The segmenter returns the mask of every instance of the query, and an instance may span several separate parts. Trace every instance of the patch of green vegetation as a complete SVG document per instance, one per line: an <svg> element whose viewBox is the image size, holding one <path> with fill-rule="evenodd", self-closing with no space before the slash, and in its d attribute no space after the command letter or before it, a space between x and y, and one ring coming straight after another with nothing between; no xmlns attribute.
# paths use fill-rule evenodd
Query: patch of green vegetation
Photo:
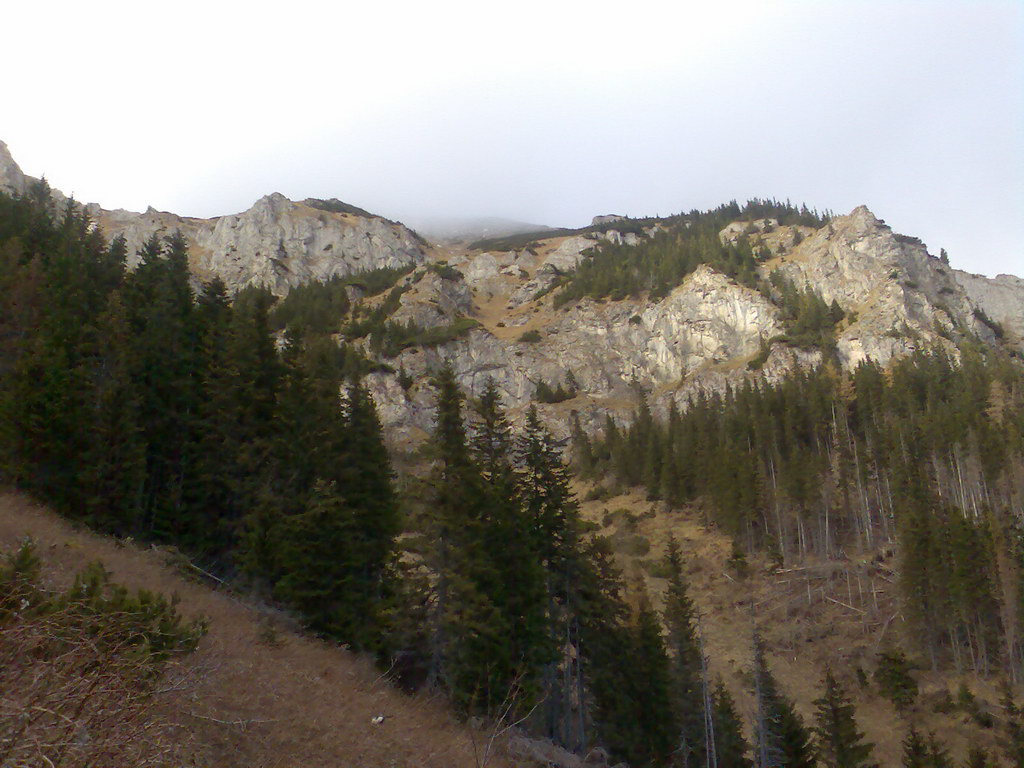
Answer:
<svg viewBox="0 0 1024 768"><path fill-rule="evenodd" d="M884 651L879 654L878 664L874 675L880 694L891 701L898 711L902 711L909 707L918 698L918 685L911 673L911 664L901 649Z"/></svg>
<svg viewBox="0 0 1024 768"><path fill-rule="evenodd" d="M202 620L186 622L176 609L175 602L145 589L132 592L110 581L110 575L99 562L92 563L76 576L73 586L63 593L47 589L41 577L41 562L31 539L26 539L16 551L7 555L0 569L0 627L32 617L48 618L53 626L53 642L50 650L56 655L62 651L62 643L86 633L97 643L109 643L145 662L160 663L174 655L193 651L206 631L206 622Z"/></svg>
<svg viewBox="0 0 1024 768"><path fill-rule="evenodd" d="M535 329L523 332L517 340L522 343L536 343L541 341L541 335L539 331Z"/></svg>
<svg viewBox="0 0 1024 768"><path fill-rule="evenodd" d="M290 329L302 333L336 333L351 310L352 304L349 298L349 288L358 288L367 297L376 295L394 286L397 281L412 271L413 265L397 268L383 268L361 272L297 286L275 304L270 314L271 325L274 330Z"/></svg>
<svg viewBox="0 0 1024 768"><path fill-rule="evenodd" d="M772 347L770 342L762 338L760 342L759 352L748 362L747 366L748 370L760 370L770 355Z"/></svg>
<svg viewBox="0 0 1024 768"><path fill-rule="evenodd" d="M573 374L570 370L566 377L565 383L559 382L552 385L542 380L537 381L534 398L537 402L549 404L559 403L572 399L578 394L579 386Z"/></svg>
<svg viewBox="0 0 1024 768"><path fill-rule="evenodd" d="M348 214L369 218L381 218L361 208L344 202L335 198L327 199L308 198L304 202L306 205L326 212Z"/></svg>
<svg viewBox="0 0 1024 768"><path fill-rule="evenodd" d="M332 213L350 214L361 217L378 219L394 226L405 226L400 222L386 218L377 214L373 214L359 207L346 203L335 198L327 199L309 198L303 201L306 206ZM417 232L406 227L416 241L421 245L429 248L429 243Z"/></svg>
<svg viewBox="0 0 1024 768"><path fill-rule="evenodd" d="M344 330L344 335L351 340L363 338L375 332L380 332L388 322L388 318L396 312L400 305L402 294L409 290L407 286L396 285L389 293L385 300L379 305L364 315L360 307L353 313L353 317Z"/></svg>
<svg viewBox="0 0 1024 768"><path fill-rule="evenodd" d="M369 335L369 344L372 351L387 358L393 358L405 349L412 347L428 347L437 346L451 342L463 337L470 331L481 326L479 322L472 318L460 317L445 325L424 328L411 321L404 323L386 322L372 330Z"/></svg>
<svg viewBox="0 0 1024 768"><path fill-rule="evenodd" d="M816 212L775 201L751 200L742 208L734 202L709 211L695 211L660 221L663 229L634 245L602 243L597 246L592 257L580 263L575 272L568 276L554 301L556 308L583 297L606 298L615 301L647 293L653 301L665 296L699 266L705 264L747 286L757 289L759 253L755 253L748 239L742 237L736 244L720 242L718 234L729 222L769 217L776 218L782 223L797 223L820 226L825 220ZM607 227L622 230L617 221Z"/></svg>
<svg viewBox="0 0 1024 768"><path fill-rule="evenodd" d="M980 322L989 328L993 333L997 339L1001 340L1004 338L1005 332L1001 324L991 319L983 309L977 307L973 312L974 317Z"/></svg>
<svg viewBox="0 0 1024 768"><path fill-rule="evenodd" d="M651 543L649 539L641 534L637 533L621 533L613 536L611 540L616 552L625 555L636 557L642 557L648 555L651 549Z"/></svg>
<svg viewBox="0 0 1024 768"><path fill-rule="evenodd" d="M438 275L443 279L454 281L459 281L464 279L463 273L458 269L443 262L436 262L429 265L428 269Z"/></svg>
<svg viewBox="0 0 1024 768"><path fill-rule="evenodd" d="M799 289L777 269L770 274L770 281L774 291L768 295L781 307L787 326L787 334L776 339L803 349L817 349L828 351L835 347L835 327L847 316L835 299L830 305L811 288ZM762 342L762 353L765 348Z"/></svg>

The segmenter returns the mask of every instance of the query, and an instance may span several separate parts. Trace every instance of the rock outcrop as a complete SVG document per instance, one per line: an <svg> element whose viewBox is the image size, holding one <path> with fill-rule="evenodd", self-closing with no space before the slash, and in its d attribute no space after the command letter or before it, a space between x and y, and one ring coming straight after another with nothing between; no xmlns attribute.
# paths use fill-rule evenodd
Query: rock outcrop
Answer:
<svg viewBox="0 0 1024 768"><path fill-rule="evenodd" d="M952 347L951 339L959 332L967 331L989 342L995 341L993 331L978 318L977 307L947 265L930 255L919 240L897 234L862 205L847 216L837 217L805 239L790 252L770 265L801 286L809 286L828 302L835 301L857 319L840 333L836 343L844 366L852 367L868 358L886 365L892 359L935 344Z"/></svg>
<svg viewBox="0 0 1024 768"><path fill-rule="evenodd" d="M821 351L800 349L778 341L787 331L780 307L762 293L742 286L706 265L700 267L663 300L582 301L556 312L544 292L560 273L571 271L597 242L595 237L580 235L543 242L536 251L461 254L450 262L462 271L470 296L505 303L500 328L474 330L456 342L434 348L405 350L395 362L417 381L447 360L468 392L478 392L487 378L495 380L513 416L533 400L538 383L572 385L577 393L566 402L541 406L557 434L566 436L572 411L588 426L597 426L607 411L626 417L636 405L635 383L647 390L653 408L663 410L671 403L683 404L697 390L721 390L750 378L777 381L795 369L820 363ZM770 220L726 228L724 240L748 236L763 244L770 237L775 247L761 268L764 279L775 269L799 287L808 286L828 302L836 301L848 314L837 333L837 351L840 363L849 368L869 358L883 364L919 349L943 346L956 355L956 341L968 334L996 344L994 330L982 318L986 313L1015 333L1020 324L1019 279L978 282L957 275L915 239L896 234L863 206L817 230L807 227L784 227ZM370 380L385 425L401 441L430 429L432 392L416 386L405 392L388 373L377 373ZM438 307L445 292L435 287L431 305ZM977 299L961 283L971 284Z"/></svg>
<svg viewBox="0 0 1024 768"><path fill-rule="evenodd" d="M466 391L477 393L489 377L496 382L514 418L535 398L539 383L563 387L564 401L542 405L556 434L567 435L572 412L594 427L610 412L626 416L636 405L636 385L645 389L655 410L682 403L697 390L720 390L748 379L777 380L798 367L818 364L823 354L786 343L787 322L777 300L702 265L662 299L581 300L556 310L551 297L559 282L604 243L638 247L668 222L655 222L641 232L619 232L613 214L593 219L607 230L539 236L522 249L499 252L429 246L408 228L338 201L294 201L272 193L242 213L210 219L187 218L150 209L142 213L86 207L107 237L123 236L132 255L152 236L180 230L188 240L196 279L222 278L232 291L263 284L280 296L302 283L384 267L419 267L402 279L405 288L389 321L425 329L441 329L430 342L406 347L367 379L393 442L414 440L432 427L434 395L424 383L441 363L450 362ZM970 336L991 344L1024 345L1024 279L1006 275L993 279L958 271L928 253L921 241L895 233L863 206L818 228L781 225L777 218L727 224L718 235L723 243L737 244L746 238L761 260L761 279L777 270L797 287L807 287L844 310L847 318L837 327L836 352L840 364L850 368L869 358L883 364L919 349L942 346L957 355L957 342ZM0 188L23 194L32 184L0 142Z"/></svg>
<svg viewBox="0 0 1024 768"><path fill-rule="evenodd" d="M535 341L502 340L486 329L474 329L458 341L430 349L408 348L389 364L406 371L416 381L426 381L429 372L449 361L460 383L470 394L479 392L488 378L494 380L510 410L516 413L533 401L538 383L568 384L570 373L580 394L562 406L547 407L558 434L566 435L569 421L556 415L575 409L584 421L597 425L606 410L627 413L635 406L635 382L655 391L655 405L662 408L702 386L722 386L746 372L745 363L759 351L760 340L780 334L784 329L778 308L762 295L707 267L701 267L664 299L656 303L584 301L564 312L552 313ZM417 386L405 392L390 373L375 373L369 379L384 425L400 440L412 439L430 428L433 392ZM782 352L768 363L768 371L788 370L796 361Z"/></svg>
<svg viewBox="0 0 1024 768"><path fill-rule="evenodd" d="M291 201L277 193L263 197L243 213L207 219L184 217L150 208L142 213L123 210L106 210L94 203L83 206L108 238L124 237L128 248L129 267L134 266L139 248L154 234L167 235L180 230L189 242L192 273L201 281L219 276L233 292L249 286L265 286L279 296L298 284L385 267L402 267L425 262L429 245L406 227L336 201ZM23 195L35 180L25 175L12 157L5 143L0 142L0 190ZM55 203L61 205L67 200L59 190L51 190Z"/></svg>
<svg viewBox="0 0 1024 768"><path fill-rule="evenodd" d="M150 209L141 214L122 210L106 211L96 206L89 207L107 237L123 236L132 255L155 233L168 233L179 229L189 241L191 262L194 273L203 280L218 276L234 291L249 286L265 286L277 295L283 295L292 287L308 282L384 267L400 267L422 263L426 258L427 245L404 226L375 216L317 208L309 202L294 202L277 193L263 197L245 212L211 219L186 218Z"/></svg>
<svg viewBox="0 0 1024 768"><path fill-rule="evenodd" d="M5 142L0 141L0 189L9 192L20 195L26 192L29 180L23 173L11 154Z"/></svg>
<svg viewBox="0 0 1024 768"><path fill-rule="evenodd" d="M987 317L999 325L1003 331L1011 337L1009 340L1024 351L1024 279L1011 275L1001 274L994 278L987 277L958 270L952 270L954 277L970 298Z"/></svg>

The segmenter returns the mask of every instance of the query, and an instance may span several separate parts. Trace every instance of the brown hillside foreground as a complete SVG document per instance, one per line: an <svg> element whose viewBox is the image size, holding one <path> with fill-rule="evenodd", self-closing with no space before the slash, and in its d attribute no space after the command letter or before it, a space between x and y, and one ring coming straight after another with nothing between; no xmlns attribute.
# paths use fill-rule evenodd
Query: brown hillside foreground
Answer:
<svg viewBox="0 0 1024 768"><path fill-rule="evenodd" d="M406 696L392 689L370 663L339 648L280 629L271 643L259 612L225 595L188 580L165 563L166 553L120 543L76 528L17 493L0 493L0 552L10 552L26 534L35 540L44 562L45 579L67 584L85 564L100 559L118 584L179 595L181 612L189 617L201 615L210 619L210 631L187 662L198 675L166 715L191 737L200 764L225 768L318 768L453 768L476 765L470 730L454 721L440 701ZM495 768L514 765L507 758L493 755L487 764ZM387 716L379 726L370 721L379 715ZM487 734L475 733L480 747Z"/></svg>

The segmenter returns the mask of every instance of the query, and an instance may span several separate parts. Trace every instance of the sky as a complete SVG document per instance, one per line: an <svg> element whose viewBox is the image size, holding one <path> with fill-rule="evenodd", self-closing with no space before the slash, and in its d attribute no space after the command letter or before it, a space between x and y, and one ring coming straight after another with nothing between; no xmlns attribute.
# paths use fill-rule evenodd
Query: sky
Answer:
<svg viewBox="0 0 1024 768"><path fill-rule="evenodd" d="M434 217L499 216L554 226L583 226L596 214L663 215L754 197L776 197L844 214L863 203L898 231L922 238L934 254L945 247L954 266L974 272L1024 274L1024 3L1019 0L779 0L690 2L527 0L511 3L368 0L357 2L93 2L12 3L5 9L0 134L23 170L84 201L137 210L152 207L202 217L238 212L274 190L292 198L335 197L383 215L415 224Z"/></svg>

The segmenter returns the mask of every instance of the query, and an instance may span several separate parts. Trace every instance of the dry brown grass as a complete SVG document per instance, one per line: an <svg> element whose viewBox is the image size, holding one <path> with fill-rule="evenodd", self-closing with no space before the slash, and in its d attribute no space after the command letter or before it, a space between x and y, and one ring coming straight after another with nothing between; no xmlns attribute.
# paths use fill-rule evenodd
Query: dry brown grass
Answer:
<svg viewBox="0 0 1024 768"><path fill-rule="evenodd" d="M107 624L113 617L103 616L104 624L85 622L68 606L51 613L15 618L0 630L0 766L60 766L64 768L87 768L98 765L130 765L138 768L191 765L189 739L164 718L161 711L184 691L176 664L158 679L152 679L153 667L135 653L123 633Z"/></svg>
<svg viewBox="0 0 1024 768"><path fill-rule="evenodd" d="M477 766L471 738L480 743L485 737L456 722L440 701L423 696L407 696L395 690L369 662L332 645L301 636L281 626L270 643L264 614L228 595L189 580L167 563L167 553L115 541L78 529L18 494L0 494L0 550L11 551L26 534L35 539L44 562L44 578L53 585L69 585L75 573L91 561L101 560L117 583L180 596L179 610L187 617L207 616L211 629L180 672L190 678L182 696L163 703L160 714L182 741L190 741L199 765L256 768L316 767L375 768ZM495 768L513 765L502 755L496 755L487 763ZM379 715L387 716L379 726L370 721Z"/></svg>
<svg viewBox="0 0 1024 768"><path fill-rule="evenodd" d="M876 746L873 759L884 766L900 764L903 738L911 721L921 729L935 731L960 763L974 742L998 755L997 728L984 730L963 713L941 714L932 709L944 690L955 696L960 683L965 681L985 709L1000 716L998 680L922 669L915 673L922 692L917 704L903 715L872 689L862 690L854 673L858 665L871 676L879 649L892 640L910 651L916 646L898 600L894 557L875 562L875 553L850 553L845 560L806 560L777 572L764 557L751 557L749 578L741 579L728 567L732 541L724 533L704 525L698 508L669 512L635 491L608 499L582 503L583 516L600 525L607 511L629 510L635 518L630 530L651 541L650 552L640 557L618 556L628 581L642 581L659 602L666 582L650 574L651 565L663 557L670 532L681 543L691 594L701 614L712 675L721 674L748 723L756 707L742 673L750 668L752 631L755 624L767 641L771 668L808 723L813 716L813 700L821 695L825 665L829 665L854 701L860 726ZM615 516L615 523L601 530L606 535L622 529L621 516ZM587 487L577 486L582 497Z"/></svg>

